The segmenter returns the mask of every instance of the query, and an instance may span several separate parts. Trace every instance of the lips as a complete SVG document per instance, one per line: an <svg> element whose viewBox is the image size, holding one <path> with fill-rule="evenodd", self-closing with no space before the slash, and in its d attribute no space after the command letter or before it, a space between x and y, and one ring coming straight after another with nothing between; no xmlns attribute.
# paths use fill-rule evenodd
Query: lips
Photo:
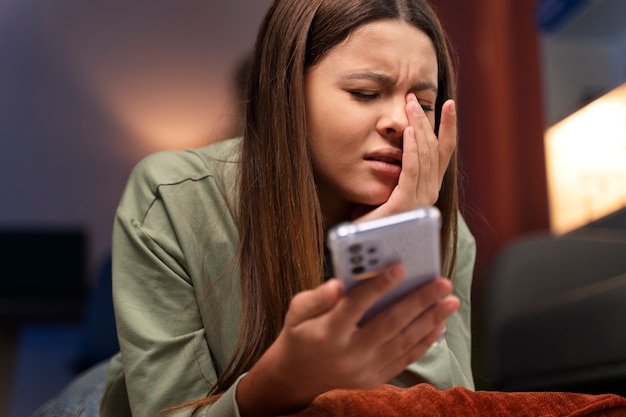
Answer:
<svg viewBox="0 0 626 417"><path fill-rule="evenodd" d="M401 167L402 165L401 159L391 158L393 157L378 156L375 156L371 157L366 157L365 159L367 160L384 162L396 165Z"/></svg>
<svg viewBox="0 0 626 417"><path fill-rule="evenodd" d="M373 161L378 161L396 165L402 167L402 151L395 149L389 148L381 149L377 151L373 152L365 157L366 160Z"/></svg>
<svg viewBox="0 0 626 417"><path fill-rule="evenodd" d="M374 172L380 175L397 178L400 174L402 170L402 151L391 148L386 148L375 151L370 154L365 156L364 160Z"/></svg>

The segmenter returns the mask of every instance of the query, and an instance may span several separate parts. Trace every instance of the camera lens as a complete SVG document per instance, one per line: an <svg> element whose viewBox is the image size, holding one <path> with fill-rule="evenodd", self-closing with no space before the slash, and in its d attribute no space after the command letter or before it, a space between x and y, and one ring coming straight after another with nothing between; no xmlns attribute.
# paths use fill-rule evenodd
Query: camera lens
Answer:
<svg viewBox="0 0 626 417"><path fill-rule="evenodd" d="M350 261L352 262L350 263L357 265L357 264L361 264L363 261L363 257L359 255L357 255L352 257L351 257Z"/></svg>
<svg viewBox="0 0 626 417"><path fill-rule="evenodd" d="M357 266L352 269L352 274L355 275L359 275L365 272L365 268L362 266Z"/></svg>
<svg viewBox="0 0 626 417"><path fill-rule="evenodd" d="M348 251L352 254L359 254L362 250L362 246L359 244L353 244L348 247Z"/></svg>

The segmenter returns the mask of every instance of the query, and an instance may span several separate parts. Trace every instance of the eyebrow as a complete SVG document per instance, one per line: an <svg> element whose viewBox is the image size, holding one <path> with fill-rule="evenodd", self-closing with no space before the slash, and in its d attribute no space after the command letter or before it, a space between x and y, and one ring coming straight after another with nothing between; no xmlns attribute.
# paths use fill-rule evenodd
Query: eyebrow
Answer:
<svg viewBox="0 0 626 417"><path fill-rule="evenodd" d="M369 80L374 81L381 84L388 85L394 85L395 80L387 75L379 73L373 72L360 72L348 74L345 78L351 80ZM423 81L415 84L411 87L411 91L421 91L430 90L437 94L438 90L437 86L429 82Z"/></svg>

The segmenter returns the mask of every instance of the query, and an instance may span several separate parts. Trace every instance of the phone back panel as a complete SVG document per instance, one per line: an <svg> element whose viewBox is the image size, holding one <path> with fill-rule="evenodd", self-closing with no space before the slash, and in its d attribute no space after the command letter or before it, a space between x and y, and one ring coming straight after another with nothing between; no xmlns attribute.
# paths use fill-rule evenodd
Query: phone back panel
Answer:
<svg viewBox="0 0 626 417"><path fill-rule="evenodd" d="M440 236L441 218L439 210L435 206L420 208L386 217L358 223L346 223L338 225L329 232L327 243L331 251L334 271L337 278L341 280L347 292L365 280L374 276L386 266L395 263L402 263L408 272L404 281L382 297L365 316L363 321L411 291L440 276L441 265L440 252Z"/></svg>

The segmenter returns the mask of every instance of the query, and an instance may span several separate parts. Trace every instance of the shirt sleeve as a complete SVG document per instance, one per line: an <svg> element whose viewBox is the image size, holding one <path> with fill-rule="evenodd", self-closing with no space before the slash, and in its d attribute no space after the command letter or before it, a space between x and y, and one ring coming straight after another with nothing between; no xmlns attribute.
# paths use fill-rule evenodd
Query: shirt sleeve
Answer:
<svg viewBox="0 0 626 417"><path fill-rule="evenodd" d="M197 303L198 293L188 272L186 256L179 241L176 228L164 201L160 199L158 187L146 179L145 168L155 165L144 162L132 175L116 216L113 237L113 295L128 403L133 416L152 416L167 408L176 406L205 397L216 379L215 360L208 342L202 317ZM239 417L235 396L236 383L215 403L201 409L187 408L166 415L182 416L202 414L206 416Z"/></svg>
<svg viewBox="0 0 626 417"><path fill-rule="evenodd" d="M476 242L463 217L459 216L459 234L455 274L452 280L454 288L453 292L461 301L460 309L448 319L449 330L446 334L446 343L449 348L450 358L455 376L453 380L455 386L461 386L474 390L474 383L471 362L472 339L471 334L471 295L476 253Z"/></svg>
<svg viewBox="0 0 626 417"><path fill-rule="evenodd" d="M446 325L447 329L445 339L433 345L420 360L408 366L405 371L389 383L403 387L409 387L421 382L428 382L443 390L456 386L460 386L474 390L474 384L471 363L471 290L476 252L476 245L475 240L463 218L459 215L458 227L459 231L457 246L457 258L454 277L452 277L453 287L453 293L461 300L461 306L459 310L448 318Z"/></svg>

